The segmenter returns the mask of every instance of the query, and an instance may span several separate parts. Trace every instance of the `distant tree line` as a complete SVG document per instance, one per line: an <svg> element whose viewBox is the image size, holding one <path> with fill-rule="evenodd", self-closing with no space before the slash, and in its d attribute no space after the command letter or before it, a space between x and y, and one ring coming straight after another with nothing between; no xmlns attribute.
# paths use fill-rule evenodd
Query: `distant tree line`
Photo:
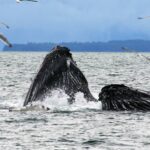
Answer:
<svg viewBox="0 0 150 150"><path fill-rule="evenodd" d="M80 43L82 42L77 42L59 43L61 44L53 43L36 43L18 44L13 44L13 47L11 48L4 46L3 51L49 51L54 47L57 45L60 45L65 46L69 48L73 51L82 51L82 52L86 51L90 51L99 52L99 51L104 52L121 52L125 51L123 50L124 48L139 51L149 52L150 50L150 41L148 40L129 40L121 41L117 40L119 41L100 42L88 42Z"/></svg>

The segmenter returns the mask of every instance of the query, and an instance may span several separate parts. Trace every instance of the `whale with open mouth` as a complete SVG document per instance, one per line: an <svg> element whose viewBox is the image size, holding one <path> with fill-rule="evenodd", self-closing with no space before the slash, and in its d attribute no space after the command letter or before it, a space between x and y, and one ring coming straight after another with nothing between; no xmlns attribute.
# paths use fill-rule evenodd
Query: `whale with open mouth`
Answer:
<svg viewBox="0 0 150 150"><path fill-rule="evenodd" d="M106 86L102 88L101 92L99 94L99 99L97 100L93 97L88 87L88 83L85 77L78 67L76 63L73 59L69 49L65 47L58 46L54 48L53 48L51 52L46 56L41 66L30 87L25 99L23 106L26 106L30 104L32 105L32 102L44 100L45 96L53 90L56 89L61 89L69 96L68 101L69 104L72 104L75 100L75 95L77 92L81 92L85 95L84 96L87 101L94 101L96 102L101 101L102 105L102 110L121 111L125 111L123 110L130 111L150 111L150 94L147 92L142 91L129 87L126 86L122 84L114 84L106 85ZM45 108L44 105L43 108Z"/></svg>
<svg viewBox="0 0 150 150"><path fill-rule="evenodd" d="M23 106L25 106L29 104L33 104L31 103L37 101L42 101L47 94L48 93L55 89L62 89L69 96L68 101L71 105L75 100L75 97L74 97L77 92L81 92L85 95L84 96L87 101L97 101L92 95L88 87L88 83L85 77L78 67L76 63L73 59L69 49L65 47L58 46L54 48L53 48L51 52L46 56L40 68L31 85L25 99Z"/></svg>

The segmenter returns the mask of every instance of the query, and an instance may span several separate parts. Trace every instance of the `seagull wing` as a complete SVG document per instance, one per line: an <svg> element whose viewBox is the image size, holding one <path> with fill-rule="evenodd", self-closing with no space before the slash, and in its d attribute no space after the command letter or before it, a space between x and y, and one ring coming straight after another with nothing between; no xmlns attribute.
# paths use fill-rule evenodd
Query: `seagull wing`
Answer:
<svg viewBox="0 0 150 150"><path fill-rule="evenodd" d="M35 2L39 2L36 0L16 0L17 3L19 3L23 1Z"/></svg>
<svg viewBox="0 0 150 150"><path fill-rule="evenodd" d="M0 24L1 24L7 28L7 29L11 28L5 23L1 22Z"/></svg>
<svg viewBox="0 0 150 150"><path fill-rule="evenodd" d="M26 0L28 1L35 2L39 2L36 0Z"/></svg>
<svg viewBox="0 0 150 150"><path fill-rule="evenodd" d="M2 42L10 47L12 47L12 45L3 34L0 33L0 39Z"/></svg>
<svg viewBox="0 0 150 150"><path fill-rule="evenodd" d="M16 0L17 4L18 3L22 2L20 0Z"/></svg>
<svg viewBox="0 0 150 150"><path fill-rule="evenodd" d="M136 19L145 19L150 18L150 16L147 16L143 17L139 17Z"/></svg>

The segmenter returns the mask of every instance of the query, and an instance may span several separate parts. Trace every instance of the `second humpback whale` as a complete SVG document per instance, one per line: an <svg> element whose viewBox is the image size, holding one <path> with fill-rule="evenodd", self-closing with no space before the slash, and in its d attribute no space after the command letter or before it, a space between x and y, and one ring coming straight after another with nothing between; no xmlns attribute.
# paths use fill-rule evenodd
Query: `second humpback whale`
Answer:
<svg viewBox="0 0 150 150"><path fill-rule="evenodd" d="M99 94L99 101L103 102L102 103L102 110L120 111L150 111L150 94L147 92L142 91L126 86L122 84L111 84L102 88L101 92Z"/></svg>
<svg viewBox="0 0 150 150"><path fill-rule="evenodd" d="M76 63L73 59L69 49L66 47L56 46L58 47L53 48L51 52L46 56L41 66L30 87L25 99L23 106L25 106L29 104L29 103L32 104L32 102L40 100L41 101L43 100L45 95L50 92L54 89L60 89L64 90L67 95L69 96L68 101L70 104L74 102L75 98L74 97L77 92L82 92L84 95L85 99L87 99L87 101L97 101L92 95L88 87L88 83L85 77L78 67Z"/></svg>

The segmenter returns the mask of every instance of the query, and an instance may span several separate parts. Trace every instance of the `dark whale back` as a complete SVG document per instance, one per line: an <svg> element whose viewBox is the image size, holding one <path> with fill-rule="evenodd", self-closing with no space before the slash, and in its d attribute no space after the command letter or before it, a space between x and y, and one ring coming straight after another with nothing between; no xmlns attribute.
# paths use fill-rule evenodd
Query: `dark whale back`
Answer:
<svg viewBox="0 0 150 150"><path fill-rule="evenodd" d="M114 110L118 111L123 110L134 110L149 111L150 109L150 96L147 92L139 91L139 90L128 87L122 84L111 84L113 85L108 85L102 88L102 89L99 95L99 101L103 102L102 103L102 109L105 110Z"/></svg>
<svg viewBox="0 0 150 150"><path fill-rule="evenodd" d="M69 49L65 47L62 47L58 46L50 52L45 58L40 68L31 85L24 102L24 106L25 106L29 103L39 100L43 100L43 99L47 92L49 92L53 89L58 89L56 88L62 89L72 98L73 98L75 93L79 92L83 92L84 95L87 100L95 100L93 96L91 94L88 87L88 83L85 77L78 67L77 67L76 63L73 59Z"/></svg>

